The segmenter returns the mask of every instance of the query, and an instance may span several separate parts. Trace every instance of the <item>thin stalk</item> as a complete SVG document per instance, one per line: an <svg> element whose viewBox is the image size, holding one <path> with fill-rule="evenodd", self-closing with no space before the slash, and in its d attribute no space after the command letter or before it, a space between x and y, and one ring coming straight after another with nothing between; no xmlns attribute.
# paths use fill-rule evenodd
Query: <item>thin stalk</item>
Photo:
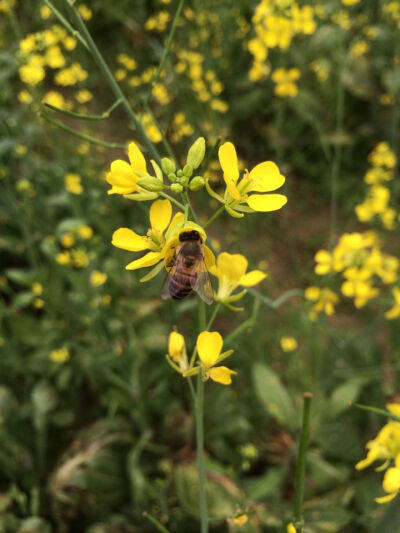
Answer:
<svg viewBox="0 0 400 533"><path fill-rule="evenodd" d="M158 520L146 511L145 510L142 514L142 516L148 520L156 529L156 530L161 532L164 533L169 533L169 530L164 527Z"/></svg>
<svg viewBox="0 0 400 533"><path fill-rule="evenodd" d="M218 301L211 316L206 327L206 330L209 331L220 309L221 305L220 301L219 303Z"/></svg>
<svg viewBox="0 0 400 533"><path fill-rule="evenodd" d="M11 4L10 0L6 0L6 4L7 14L10 20L10 23L13 29L16 38L19 42L22 38L22 34L20 26L17 18L15 15L14 10Z"/></svg>
<svg viewBox="0 0 400 533"><path fill-rule="evenodd" d="M296 469L295 492L294 514L296 533L303 533L303 528L304 526L302 509L304 497L304 485L305 477L306 455L309 437L310 416L311 404L313 396L309 391L303 394L304 403L303 408L303 417Z"/></svg>
<svg viewBox="0 0 400 533"><path fill-rule="evenodd" d="M48 0L44 0L44 2L50 9L53 13L69 32L82 43L85 47L85 48L89 50L89 48L86 42L78 31L74 29L57 8Z"/></svg>
<svg viewBox="0 0 400 533"><path fill-rule="evenodd" d="M238 336L244 331L254 325L257 318L258 313L260 305L260 302L254 298L253 309L250 318L243 322L228 335L225 339L225 344L229 344Z"/></svg>
<svg viewBox="0 0 400 533"><path fill-rule="evenodd" d="M80 132L64 124L64 123L49 116L47 113L43 112L42 117L48 122L53 125L58 127L63 130L81 139L96 145L108 148L117 149L125 149L126 145L118 143L111 143L101 140Z"/></svg>
<svg viewBox="0 0 400 533"><path fill-rule="evenodd" d="M246 290L256 298L269 307L273 309L276 309L283 305L288 300L293 297L298 296L302 296L304 291L301 289L291 289L285 292L280 296L277 299L273 300L262 294L256 289L252 287L250 287Z"/></svg>
<svg viewBox="0 0 400 533"><path fill-rule="evenodd" d="M200 372L197 379L197 386L195 407L196 421L196 436L197 458L199 481L199 506L201 526L201 533L208 533L208 518L206 494L205 481L204 454L204 383Z"/></svg>
<svg viewBox="0 0 400 533"><path fill-rule="evenodd" d="M183 210L185 210L185 206L167 193L161 191L160 193L159 191L159 195L169 200L178 207Z"/></svg>
<svg viewBox="0 0 400 533"><path fill-rule="evenodd" d="M161 159L157 149L147 135L139 119L132 109L127 99L111 72L104 59L76 8L71 2L71 0L64 0L71 11L80 32L87 44L91 54L97 63L105 78L117 99L120 99L125 112L134 124L137 132L150 153L159 165L161 165Z"/></svg>
<svg viewBox="0 0 400 533"><path fill-rule="evenodd" d="M222 205L208 220L203 226L204 229L206 229L212 222L216 220L225 209L225 205Z"/></svg>
<svg viewBox="0 0 400 533"><path fill-rule="evenodd" d="M353 406L359 409L371 412L395 421L400 422L400 416L398 416L390 412L383 409L378 408L357 403L353 402L349 402L349 406Z"/></svg>
<svg viewBox="0 0 400 533"><path fill-rule="evenodd" d="M174 16L169 34L167 38L166 44L164 48L162 56L155 75L152 81L151 88L149 92L146 100L145 105L148 106L152 94L152 90L158 82L171 47L172 41L175 34L176 29L178 20L184 4L184 0L180 0L180 1Z"/></svg>
<svg viewBox="0 0 400 533"><path fill-rule="evenodd" d="M206 327L206 315L205 302L200 298L198 298L198 316L199 328L199 332L205 331Z"/></svg>
<svg viewBox="0 0 400 533"><path fill-rule="evenodd" d="M64 109L58 107L43 101L43 105L47 108L73 118L90 121L103 120L109 117L111 113L121 102L121 100L117 100L110 108L100 115L82 114Z"/></svg>

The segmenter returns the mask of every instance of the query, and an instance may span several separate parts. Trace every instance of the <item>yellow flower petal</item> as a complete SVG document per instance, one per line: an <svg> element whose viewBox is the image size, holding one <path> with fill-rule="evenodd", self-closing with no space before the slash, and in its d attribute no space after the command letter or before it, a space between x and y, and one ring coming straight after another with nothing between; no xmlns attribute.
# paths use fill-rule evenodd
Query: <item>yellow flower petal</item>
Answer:
<svg viewBox="0 0 400 533"><path fill-rule="evenodd" d="M387 410L393 414L400 416L400 403L390 403L386 405Z"/></svg>
<svg viewBox="0 0 400 533"><path fill-rule="evenodd" d="M285 183L285 178L282 174L281 176L278 166L274 163L270 161L266 161L259 164L250 171L249 178L254 182L249 190L253 191L262 192L270 192L275 190L279 188Z"/></svg>
<svg viewBox="0 0 400 533"><path fill-rule="evenodd" d="M163 232L166 228L170 222L172 213L172 206L170 201L168 199L164 200L158 200L154 202L151 206L150 211L150 219L151 227L156 230Z"/></svg>
<svg viewBox="0 0 400 533"><path fill-rule="evenodd" d="M375 499L376 502L382 504L382 503L386 503L394 499L398 493L397 491L382 497L376 498Z"/></svg>
<svg viewBox="0 0 400 533"><path fill-rule="evenodd" d="M279 194L269 194L263 195L253 194L247 199L247 203L250 207L256 211L263 212L275 211L283 207L287 202L287 197L283 195Z"/></svg>
<svg viewBox="0 0 400 533"><path fill-rule="evenodd" d="M240 278L240 280L239 284L243 286L247 286L250 287L256 285L261 282L261 281L267 277L267 274L259 270L256 270L249 272Z"/></svg>
<svg viewBox="0 0 400 533"><path fill-rule="evenodd" d="M223 345L223 341L222 337L219 332L212 332L204 331L198 335L197 341L196 346L197 344L198 353L201 360L205 367L208 368L214 365L218 358L220 354Z"/></svg>
<svg viewBox="0 0 400 533"><path fill-rule="evenodd" d="M169 334L168 352L171 357L175 362L179 362L180 358L185 346L185 341L184 336L174 331Z"/></svg>
<svg viewBox="0 0 400 533"><path fill-rule="evenodd" d="M236 187L236 183L239 177L239 172L238 161L236 151L234 146L231 142L227 142L220 146L218 154L220 163L223 171L224 180L227 186L228 191L231 196L236 199L240 199L240 194Z"/></svg>
<svg viewBox="0 0 400 533"><path fill-rule="evenodd" d="M114 232L112 238L112 244L117 247L125 250L134 251L140 251L145 250L149 248L147 238L137 234L133 230L126 228L120 228Z"/></svg>
<svg viewBox="0 0 400 533"><path fill-rule="evenodd" d="M125 268L128 270L135 270L137 269L155 265L155 264L163 258L162 254L158 252L148 252L148 253L143 256L143 257L132 262L128 264Z"/></svg>
<svg viewBox="0 0 400 533"><path fill-rule="evenodd" d="M223 366L218 366L220 367L215 367L210 369L209 371L209 375L212 380L221 384L228 385L232 383L231 375L236 374L238 373L228 368Z"/></svg>
<svg viewBox="0 0 400 533"><path fill-rule="evenodd" d="M387 492L396 492L400 491L400 468L394 467L387 469L382 483L383 489Z"/></svg>
<svg viewBox="0 0 400 533"><path fill-rule="evenodd" d="M229 280L231 282L235 284L239 284L240 279L244 276L247 269L248 263L246 257L240 254L231 254L224 252L219 255L217 261L217 265L219 269Z"/></svg>
<svg viewBox="0 0 400 533"><path fill-rule="evenodd" d="M209 247L205 245L203 245L204 257L204 261L206 265L207 269L208 269L212 268L215 264L216 262L215 257L213 253Z"/></svg>
<svg viewBox="0 0 400 533"><path fill-rule="evenodd" d="M142 153L136 143L131 142L128 147L128 154L131 165L133 170L144 173L147 173L146 161Z"/></svg>
<svg viewBox="0 0 400 533"><path fill-rule="evenodd" d="M125 161L121 160L116 160L111 163L111 168L110 172L106 176L106 181L114 187L108 192L110 193L128 194L137 190L136 177L132 169L129 164Z"/></svg>

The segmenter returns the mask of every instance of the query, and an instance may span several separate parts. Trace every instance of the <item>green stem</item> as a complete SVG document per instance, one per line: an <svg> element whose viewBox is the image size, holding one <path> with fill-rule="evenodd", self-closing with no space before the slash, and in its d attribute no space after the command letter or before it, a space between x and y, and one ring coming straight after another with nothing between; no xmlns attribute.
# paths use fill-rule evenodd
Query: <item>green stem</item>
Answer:
<svg viewBox="0 0 400 533"><path fill-rule="evenodd" d="M304 526L302 509L304 497L305 465L306 467L306 452L308 444L309 436L310 416L311 404L313 396L311 392L306 392L303 396L304 401L302 427L299 446L296 469L295 494L294 514L296 533L303 533L303 528Z"/></svg>
<svg viewBox="0 0 400 533"><path fill-rule="evenodd" d="M83 120L103 120L109 117L111 112L121 103L121 100L117 100L110 108L100 115L81 114L79 113L60 108L46 102L43 102L43 105L47 108L73 118L77 118Z"/></svg>
<svg viewBox="0 0 400 533"><path fill-rule="evenodd" d="M227 345L230 343L245 330L253 326L257 318L258 313L260 305L260 302L254 298L253 308L252 313L250 318L243 322L228 335L225 339L225 344Z"/></svg>
<svg viewBox="0 0 400 533"><path fill-rule="evenodd" d="M80 32L87 44L91 54L97 63L105 78L117 99L120 99L125 112L134 124L137 132L150 153L159 165L161 165L161 159L157 149L147 135L139 119L130 106L129 102L116 81L87 28L80 16L74 4L72 4L71 0L64 0L70 9Z"/></svg>
<svg viewBox="0 0 400 533"><path fill-rule="evenodd" d="M44 0L44 2L50 9L53 13L69 32L76 38L89 50L89 48L86 42L77 30L74 29L69 23L58 9L48 0Z"/></svg>
<svg viewBox="0 0 400 533"><path fill-rule="evenodd" d="M378 408L357 403L353 402L352 401L349 405L349 406L353 406L359 409L368 411L398 422L400 422L400 416L398 416L383 409Z"/></svg>
<svg viewBox="0 0 400 533"><path fill-rule="evenodd" d="M169 533L168 529L167 529L154 517L150 514L148 512L144 511L142 514L142 516L148 520L156 529L156 530L161 532L164 533Z"/></svg>
<svg viewBox="0 0 400 533"><path fill-rule="evenodd" d="M148 95L146 102L146 107L151 99L152 90L158 82L171 47L172 42L176 29L179 17L183 7L184 0L180 0L180 1L174 16L171 27L170 32L167 39L160 62L155 75L152 81L151 88Z"/></svg>
<svg viewBox="0 0 400 533"><path fill-rule="evenodd" d="M58 127L63 130L81 139L96 145L108 148L117 149L126 149L126 145L118 143L109 143L105 141L100 140L71 128L60 121L52 118L47 113L43 112L42 117L48 122L53 125Z"/></svg>
<svg viewBox="0 0 400 533"><path fill-rule="evenodd" d="M220 309L222 303L218 302L217 303L212 314L206 327L206 330L209 331Z"/></svg>
<svg viewBox="0 0 400 533"><path fill-rule="evenodd" d="M205 302L200 298L198 298L198 314L199 330L200 332L205 331L206 327L206 315Z"/></svg>
<svg viewBox="0 0 400 533"><path fill-rule="evenodd" d="M206 494L205 481L204 454L204 416L203 412L204 408L204 384L201 372L199 372L197 380L197 387L195 407L196 421L196 435L197 457L199 481L199 506L201 525L201 533L208 533L208 518Z"/></svg>
<svg viewBox="0 0 400 533"><path fill-rule="evenodd" d="M10 0L6 0L7 12L7 14L10 20L10 23L13 29L16 38L19 42L22 38L22 34L20 26L17 18L15 15L14 10L11 4Z"/></svg>
<svg viewBox="0 0 400 533"><path fill-rule="evenodd" d="M183 210L185 210L185 206L174 198L166 193L161 191L160 193L159 191L159 195L169 200L178 207Z"/></svg>
<svg viewBox="0 0 400 533"><path fill-rule="evenodd" d="M203 226L204 230L205 229L215 220L216 220L225 209L225 205L223 205L215 212Z"/></svg>

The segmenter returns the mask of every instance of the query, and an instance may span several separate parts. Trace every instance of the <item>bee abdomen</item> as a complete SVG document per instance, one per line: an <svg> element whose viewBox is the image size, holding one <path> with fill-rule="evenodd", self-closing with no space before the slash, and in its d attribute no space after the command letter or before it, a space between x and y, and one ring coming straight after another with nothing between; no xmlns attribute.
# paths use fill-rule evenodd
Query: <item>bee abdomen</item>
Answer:
<svg viewBox="0 0 400 533"><path fill-rule="evenodd" d="M179 268L169 280L169 291L172 298L178 300L182 299L192 292L193 288L198 276L197 272L188 272L187 270Z"/></svg>

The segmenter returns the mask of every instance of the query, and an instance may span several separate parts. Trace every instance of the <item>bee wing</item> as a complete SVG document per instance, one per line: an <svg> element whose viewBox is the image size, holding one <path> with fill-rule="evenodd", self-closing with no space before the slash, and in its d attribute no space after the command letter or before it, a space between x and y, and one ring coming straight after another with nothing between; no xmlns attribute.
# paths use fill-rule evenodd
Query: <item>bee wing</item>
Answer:
<svg viewBox="0 0 400 533"><path fill-rule="evenodd" d="M193 290L202 298L204 302L211 306L214 300L214 293L208 271L203 256L198 262L196 266L196 270L198 274L192 286Z"/></svg>

